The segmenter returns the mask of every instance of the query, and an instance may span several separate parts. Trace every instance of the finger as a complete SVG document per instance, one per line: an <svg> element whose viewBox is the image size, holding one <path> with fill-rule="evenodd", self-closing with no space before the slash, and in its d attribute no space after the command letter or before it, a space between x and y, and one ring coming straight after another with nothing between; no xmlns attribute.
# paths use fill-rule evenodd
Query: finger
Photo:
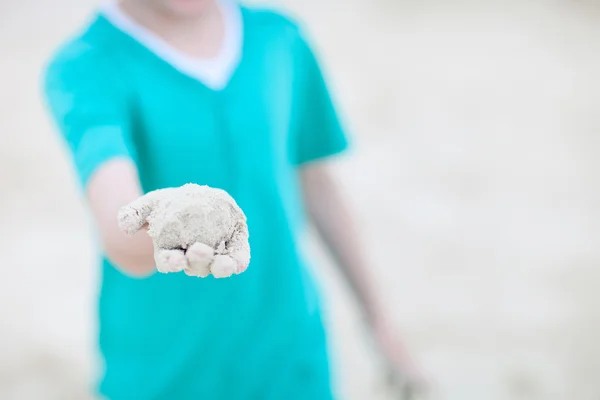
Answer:
<svg viewBox="0 0 600 400"><path fill-rule="evenodd" d="M229 277L234 274L237 268L236 262L230 257L226 255L216 255L212 264L210 267L212 275L216 278L225 278Z"/></svg>
<svg viewBox="0 0 600 400"><path fill-rule="evenodd" d="M230 254L230 256L234 261L236 265L235 275L236 274L240 274L244 272L248 267L250 260L250 256L249 251L239 251L234 253Z"/></svg>
<svg viewBox="0 0 600 400"><path fill-rule="evenodd" d="M158 271L162 273L172 273L179 272L186 269L188 266L188 262L183 250L159 249L155 254L155 260Z"/></svg>
<svg viewBox="0 0 600 400"><path fill-rule="evenodd" d="M214 250L209 246L205 244L197 242L188 248L186 255L188 262L188 267L183 271L190 276L195 276L203 278L207 277L210 273L210 266L214 259Z"/></svg>
<svg viewBox="0 0 600 400"><path fill-rule="evenodd" d="M236 265L235 273L240 274L246 270L250 262L250 252L248 228L244 220L240 220L236 227L235 231L231 238L227 244L227 248L224 254L228 254L234 261Z"/></svg>
<svg viewBox="0 0 600 400"><path fill-rule="evenodd" d="M138 231L147 223L147 219L150 215L153 209L154 201L156 194L155 192L151 192L142 196L130 203L120 209L118 215L118 224L120 229L128 235L132 235Z"/></svg>

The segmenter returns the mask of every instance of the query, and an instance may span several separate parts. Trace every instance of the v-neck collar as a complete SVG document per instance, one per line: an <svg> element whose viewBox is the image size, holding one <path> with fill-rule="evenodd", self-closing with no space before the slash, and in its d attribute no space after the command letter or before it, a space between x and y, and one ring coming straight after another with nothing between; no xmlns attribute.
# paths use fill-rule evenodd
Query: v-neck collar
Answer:
<svg viewBox="0 0 600 400"><path fill-rule="evenodd" d="M211 59L195 59L176 49L152 31L136 22L122 10L115 0L101 7L100 13L109 23L182 73L196 80L215 91L222 90L227 86L239 65L242 57L244 35L242 11L238 5L229 0L219 0L218 3L225 19L225 36L222 48L217 56Z"/></svg>

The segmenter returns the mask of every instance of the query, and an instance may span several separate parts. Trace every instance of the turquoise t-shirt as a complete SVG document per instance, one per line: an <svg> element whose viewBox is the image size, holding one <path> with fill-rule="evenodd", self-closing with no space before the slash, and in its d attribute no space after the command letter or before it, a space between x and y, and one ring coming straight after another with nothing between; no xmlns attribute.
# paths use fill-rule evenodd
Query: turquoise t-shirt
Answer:
<svg viewBox="0 0 600 400"><path fill-rule="evenodd" d="M331 397L325 336L319 312L319 298L299 252L297 238L304 220L298 176L299 165L341 152L348 145L317 62L299 27L275 12L242 8L244 42L242 60L225 89L216 91L182 73L98 14L82 34L62 46L49 64L45 78L45 92L50 111L68 145L83 189L101 164L116 157L125 157L136 162L144 192L193 182L227 190L247 214L252 252L251 264L246 272L228 279L198 279L179 274L156 274L146 279L129 278L104 257L99 305L99 343L105 366L98 391L112 400L163 399L326 399Z"/></svg>

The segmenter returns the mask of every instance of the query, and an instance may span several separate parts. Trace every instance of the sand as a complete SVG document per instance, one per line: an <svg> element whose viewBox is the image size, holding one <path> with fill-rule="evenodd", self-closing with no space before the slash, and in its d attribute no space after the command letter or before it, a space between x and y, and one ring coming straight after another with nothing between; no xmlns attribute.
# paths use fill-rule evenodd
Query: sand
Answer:
<svg viewBox="0 0 600 400"><path fill-rule="evenodd" d="M591 1L454 1L346 0L343 6L316 0L288 0L283 3L298 13L311 30L356 141L353 156L342 161L339 170L355 207L359 209L375 276L395 321L415 355L437 385L433 398L446 400L600 399L600 344L600 296L597 290L600 279L600 162L598 157L600 118L600 8ZM39 98L39 71L52 48L87 16L93 0L5 0L0 3L0 129L2 140L0 148L0 263L0 399L86 399L97 360L94 351L94 317L98 275L89 217L83 207L63 145L57 140ZM326 291L338 390L349 399L374 399L378 370L364 342L352 300L320 250L311 245L315 259L326 261L317 272Z"/></svg>
<svg viewBox="0 0 600 400"><path fill-rule="evenodd" d="M183 272L189 275L204 278L211 274L216 278L226 278L245 271L250 261L249 233L245 214L227 191L203 185L189 183L179 187L164 188L147 193L121 208L117 216L119 228L128 235L136 234L146 223L148 229L141 234L147 234L152 239L156 271L164 273Z"/></svg>

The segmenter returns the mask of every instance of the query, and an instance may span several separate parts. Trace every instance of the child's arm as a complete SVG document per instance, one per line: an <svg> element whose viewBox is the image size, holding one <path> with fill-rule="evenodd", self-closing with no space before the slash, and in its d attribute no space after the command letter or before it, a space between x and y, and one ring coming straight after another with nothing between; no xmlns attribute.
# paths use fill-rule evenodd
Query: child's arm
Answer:
<svg viewBox="0 0 600 400"><path fill-rule="evenodd" d="M122 158L116 158L103 164L90 179L87 190L87 194L91 210L99 230L105 253L113 263L123 269L126 273L136 276L147 276L155 271L154 251L152 241L144 229L131 236L124 234L118 227L117 215L121 208L142 195L142 190L139 182L137 170L132 161Z"/></svg>
<svg viewBox="0 0 600 400"><path fill-rule="evenodd" d="M298 113L299 117L294 144L294 161L299 165L306 205L320 234L348 281L354 288L367 318L380 344L390 360L403 371L409 374L411 380L421 380L419 373L401 345L387 317L369 269L363 244L348 206L342 193L324 160L344 150L347 144L345 132L340 123L325 80L314 54L306 42L301 40L298 55L302 78Z"/></svg>
<svg viewBox="0 0 600 400"><path fill-rule="evenodd" d="M142 194L135 164L135 147L132 140L129 94L127 89L118 78L122 75L115 61L102 49L88 46L76 41L61 49L49 63L44 74L44 96L52 118L71 153L71 157L81 185L85 191L107 255L113 262L129 274L138 276L147 275L154 271L153 248L151 240L144 231L129 238L119 230L117 218L119 209Z"/></svg>
<svg viewBox="0 0 600 400"><path fill-rule="evenodd" d="M301 175L305 202L309 213L319 233L331 252L335 260L356 290L360 297L360 301L366 315L371 323L375 323L380 319L382 308L378 303L378 297L367 264L366 256L353 217L337 183L326 163L320 162L302 166Z"/></svg>
<svg viewBox="0 0 600 400"><path fill-rule="evenodd" d="M328 246L336 262L358 295L359 300L377 340L388 360L403 375L402 379L408 379L409 386L418 389L423 388L426 384L424 377L407 352L389 321L374 284L368 266L364 249L351 213L342 193L326 163L321 162L305 165L301 170L301 176L306 206L322 238Z"/></svg>

